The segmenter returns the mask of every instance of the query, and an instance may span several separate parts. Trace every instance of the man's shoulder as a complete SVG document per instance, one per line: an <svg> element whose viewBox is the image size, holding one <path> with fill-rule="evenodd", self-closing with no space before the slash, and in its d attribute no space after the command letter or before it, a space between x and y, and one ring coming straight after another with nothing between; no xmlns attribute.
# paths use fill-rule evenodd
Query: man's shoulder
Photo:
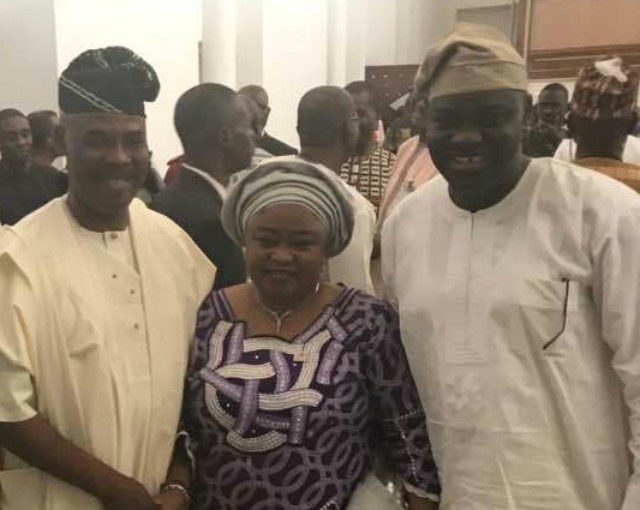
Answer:
<svg viewBox="0 0 640 510"><path fill-rule="evenodd" d="M12 226L0 227L0 254L5 254L12 258L23 262L29 259L33 261L40 261L56 253L56 243L60 242L60 229L65 229L64 196L52 200L44 206L28 215Z"/></svg>
<svg viewBox="0 0 640 510"><path fill-rule="evenodd" d="M548 158L544 158L534 162L541 166L540 171L539 183L543 188L540 193L541 198L554 200L556 203L579 204L582 209L592 210L601 215L622 214L627 210L640 208L640 195L628 186L612 178L601 173L569 162Z"/></svg>
<svg viewBox="0 0 640 510"><path fill-rule="evenodd" d="M216 192L212 189L211 185L196 175L182 175L185 171L183 170L176 181L170 185L156 196L150 205L151 209L174 218L181 217L196 218L214 215L218 215L223 201Z"/></svg>
<svg viewBox="0 0 640 510"><path fill-rule="evenodd" d="M447 181L439 174L438 174L401 200L392 213L398 212L400 214L409 214L416 211L431 208L437 202L444 200L449 200L448 185Z"/></svg>
<svg viewBox="0 0 640 510"><path fill-rule="evenodd" d="M43 206L23 218L11 228L20 238L39 240L37 244L45 244L44 241L56 239L51 234L53 228L54 230L60 228L64 217L65 197L59 197L53 199ZM44 233L47 237L40 238Z"/></svg>
<svg viewBox="0 0 640 510"><path fill-rule="evenodd" d="M366 212L367 214L375 216L375 209L372 203L360 192L353 186L349 184L342 181L345 187L352 198L354 202L354 206L356 214L359 212Z"/></svg>

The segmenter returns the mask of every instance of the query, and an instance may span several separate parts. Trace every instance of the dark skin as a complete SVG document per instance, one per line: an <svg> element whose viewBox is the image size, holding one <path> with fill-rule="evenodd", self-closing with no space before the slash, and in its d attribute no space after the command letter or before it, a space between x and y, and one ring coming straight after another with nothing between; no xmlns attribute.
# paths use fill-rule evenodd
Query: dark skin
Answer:
<svg viewBox="0 0 640 510"><path fill-rule="evenodd" d="M199 150L186 153L187 163L206 172L223 185L227 186L230 176L239 171L250 167L252 157L255 149L256 135L254 128L253 117L246 102L239 96L235 96L226 114L224 126L217 135L212 138L207 145Z"/></svg>
<svg viewBox="0 0 640 510"><path fill-rule="evenodd" d="M325 307L335 300L341 292L341 288L323 283L316 294L315 289L326 259L326 237L319 222L314 215L305 208L295 205L275 205L264 210L253 218L248 229L245 254L248 272L253 282L224 289L236 318L246 321L251 334L275 335L290 340L307 327L309 323L323 311ZM187 488L191 476L189 463L182 447L177 447L166 479L176 480ZM260 293L262 302L274 310L295 310L284 322L282 330L277 332L273 317L264 310L256 298L256 291ZM165 506L166 509L185 510L180 506Z"/></svg>
<svg viewBox="0 0 640 510"><path fill-rule="evenodd" d="M526 98L523 92L504 89L439 97L431 100L426 115L426 140L435 164L449 184L449 193L453 201L458 207L473 212L493 206L505 198L516 186L530 162L529 158L522 154L523 122L525 112Z"/></svg>
<svg viewBox="0 0 640 510"><path fill-rule="evenodd" d="M377 128L377 117L374 111L370 109L358 109L359 121L359 136L357 145L355 149L355 154L359 156L366 157L370 155L375 150L376 144L375 146L374 134Z"/></svg>
<svg viewBox="0 0 640 510"><path fill-rule="evenodd" d="M539 120L546 124L558 127L563 127L568 108L568 98L565 92L561 90L548 89L542 91L538 98L538 104Z"/></svg>
<svg viewBox="0 0 640 510"><path fill-rule="evenodd" d="M247 322L248 334L278 336L291 341L299 334L337 298L342 291L338 286L322 283L316 294L315 290L327 257L327 240L319 220L305 207L293 204L278 204L266 208L251 219L246 234L246 251L247 269L253 283L242 284L225 290L236 318ZM292 310L292 314L283 320L281 332L277 331L273 316L266 312L256 297L256 291L264 304L274 311ZM437 505L428 500L408 495L410 510L435 510Z"/></svg>
<svg viewBox="0 0 640 510"><path fill-rule="evenodd" d="M155 503L144 487L138 482L119 473L112 468L92 456L64 438L47 423L39 414L32 418L22 422L11 423L5 422L0 423L0 435L3 447L15 454L27 463L96 497L104 506L106 510L157 510L163 507Z"/></svg>
<svg viewBox="0 0 640 510"><path fill-rule="evenodd" d="M32 147L32 139L30 126L27 118L18 115L0 121L0 152L2 155L2 161L12 168L20 169L24 169L28 167L30 163Z"/></svg>
<svg viewBox="0 0 640 510"><path fill-rule="evenodd" d="M121 230L129 224L128 206L145 179L149 166L149 151L147 146L144 117L108 114L81 114L64 117L64 124L68 153L69 187L68 204L73 215L80 225L93 231ZM169 505L178 501L184 504L184 497L179 494L164 494L155 502L144 486L135 480L120 473L61 436L42 416L37 415L29 420L15 423L0 423L0 434L3 446L31 465L79 488L99 499L106 510L147 510L183 508Z"/></svg>
<svg viewBox="0 0 640 510"><path fill-rule="evenodd" d="M338 142L329 147L301 146L300 157L308 161L322 164L339 175L342 166L354 153L356 148L359 136L359 118L355 102L347 92L341 91L344 93L349 106L345 112L344 121L340 130L340 137ZM329 95L326 98L327 101L333 100ZM318 100L322 101L324 97L319 97ZM324 92L319 92L320 96Z"/></svg>
<svg viewBox="0 0 640 510"><path fill-rule="evenodd" d="M254 133L254 139L259 140L262 136L263 131L265 126L263 117L259 107L254 101L247 96L243 95L238 95L245 103L251 115L252 120L251 120Z"/></svg>
<svg viewBox="0 0 640 510"><path fill-rule="evenodd" d="M125 229L129 222L128 207L145 181L150 165L144 117L103 113L68 115L63 118L68 159L69 186L68 203L72 213L81 226L89 230L98 232Z"/></svg>
<svg viewBox="0 0 640 510"><path fill-rule="evenodd" d="M569 125L571 133L577 144L576 159L595 157L612 159L622 161L624 151L628 135L632 134L638 117L637 112L622 119L616 119L592 120L571 114L569 121Z"/></svg>
<svg viewBox="0 0 640 510"><path fill-rule="evenodd" d="M60 120L58 116L52 116L51 121L54 126L53 135L48 137L41 148L33 150L32 159L33 162L44 166L50 165L57 158L65 155L63 133L60 124Z"/></svg>
<svg viewBox="0 0 640 510"><path fill-rule="evenodd" d="M254 86L250 86L240 89L239 94L252 100L257 107L258 119L258 124L262 126L262 129L259 134L262 135L262 132L267 125L271 109L269 105L269 98L267 92L260 87Z"/></svg>
<svg viewBox="0 0 640 510"><path fill-rule="evenodd" d="M357 92L352 95L357 107L368 108L373 107L373 98L371 93L367 90L362 90Z"/></svg>

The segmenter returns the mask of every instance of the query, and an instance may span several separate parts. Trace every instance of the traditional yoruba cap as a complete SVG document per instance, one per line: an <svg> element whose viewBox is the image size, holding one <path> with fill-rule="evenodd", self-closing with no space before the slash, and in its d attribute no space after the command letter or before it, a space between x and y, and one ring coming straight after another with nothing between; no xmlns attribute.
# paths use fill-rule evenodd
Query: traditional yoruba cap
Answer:
<svg viewBox="0 0 640 510"><path fill-rule="evenodd" d="M571 110L574 114L591 120L628 118L636 109L638 102L639 74L624 64L620 58L606 58L585 66L580 70L573 94L571 105Z"/></svg>
<svg viewBox="0 0 640 510"><path fill-rule="evenodd" d="M232 187L222 209L221 216L224 229L233 241L240 246L245 246L246 228L253 216L267 207L278 204L294 204L304 206L318 218L329 239L329 256L333 257L345 249L352 236L354 224L354 215L351 197L341 180L328 169L321 165L310 163L296 157L283 157L268 160L248 171Z"/></svg>
<svg viewBox="0 0 640 510"><path fill-rule="evenodd" d="M414 91L427 93L430 100L440 96L499 89L527 90L527 78L526 63L503 33L493 27L469 23L458 23L452 32L429 49L425 58L417 73L414 83Z"/></svg>
<svg viewBox="0 0 640 510"><path fill-rule="evenodd" d="M155 100L160 90L160 84L154 69L145 61L129 49L122 47L109 47L101 49L87 50L74 59L61 75L58 89L60 110L66 114L85 113L116 113L141 116L145 115L144 102L151 102Z"/></svg>

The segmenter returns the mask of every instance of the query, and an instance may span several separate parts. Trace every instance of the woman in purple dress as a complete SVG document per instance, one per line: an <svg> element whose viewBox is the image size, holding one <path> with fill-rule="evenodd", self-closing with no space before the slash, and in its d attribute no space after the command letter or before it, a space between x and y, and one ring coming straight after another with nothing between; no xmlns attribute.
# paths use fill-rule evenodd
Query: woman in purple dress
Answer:
<svg viewBox="0 0 640 510"><path fill-rule="evenodd" d="M174 472L184 474L176 485L188 489L194 510L297 510L392 507L383 488L369 505L371 482L362 483L370 472L374 447L384 449L391 468L405 489L410 509L436 509L440 489L427 435L423 412L400 339L396 313L388 304L359 291L323 283L322 273L328 257L335 256L348 244L354 224L349 198L338 178L322 167L301 161L263 163L244 177L231 191L221 214L226 233L245 249L251 282L211 293L200 308L195 342L186 384L182 423L196 469L189 488L177 454Z"/></svg>

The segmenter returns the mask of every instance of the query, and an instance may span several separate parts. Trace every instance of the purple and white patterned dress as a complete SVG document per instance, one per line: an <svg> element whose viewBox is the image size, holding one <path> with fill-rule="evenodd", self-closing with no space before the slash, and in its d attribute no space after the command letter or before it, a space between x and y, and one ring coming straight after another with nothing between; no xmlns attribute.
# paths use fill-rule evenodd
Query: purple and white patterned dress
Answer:
<svg viewBox="0 0 640 510"><path fill-rule="evenodd" d="M234 318L223 291L214 291L205 300L199 312L194 349L187 377L182 420L183 430L188 433L196 464L193 508L201 510L283 510L344 509L357 485L371 469L373 431L386 452L395 473L407 484L430 493L440 493L438 478L427 435L424 415L400 339L397 315L389 305L357 290L346 289L305 331L290 341L272 336L246 336L245 323Z"/></svg>

